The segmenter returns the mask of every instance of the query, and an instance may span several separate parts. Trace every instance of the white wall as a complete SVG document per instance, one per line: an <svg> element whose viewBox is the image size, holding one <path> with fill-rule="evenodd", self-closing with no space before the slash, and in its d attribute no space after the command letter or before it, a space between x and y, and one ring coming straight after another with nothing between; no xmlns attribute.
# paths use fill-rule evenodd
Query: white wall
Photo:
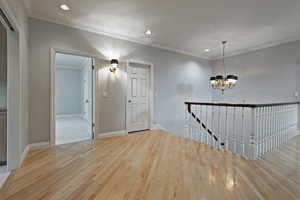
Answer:
<svg viewBox="0 0 300 200"><path fill-rule="evenodd" d="M83 52L89 52L101 57L109 58L114 55L122 60L131 59L138 60L154 64L154 121L159 123L173 133L180 134L183 130L185 107L183 103L187 99L191 99L199 101L211 101L211 91L207 80L211 73L207 60L205 60L160 49L141 45L104 36L68 27L34 19L30 19L30 78L31 97L30 102L31 107L30 120L30 143L49 141L50 123L50 47L69 50L75 50ZM108 122L113 124L102 131L112 131L121 129L125 129L125 99L123 96L117 105L108 104L111 107L105 107L105 110L101 110L106 117L110 114L113 119ZM111 112L116 108L121 108L115 112Z"/></svg>
<svg viewBox="0 0 300 200"><path fill-rule="evenodd" d="M83 81L82 83L83 74L81 69L72 69L72 67L67 68L64 66L62 67L58 66L56 67L55 78L56 78L55 82L56 86L55 90L56 96L55 94L56 100L56 115L82 115L83 112L82 107L83 102L82 85Z"/></svg>
<svg viewBox="0 0 300 200"><path fill-rule="evenodd" d="M125 114L126 92L126 74L125 69L126 63L122 62L119 63L119 68L114 74L109 71L110 62L106 60L100 59L96 59L96 117L95 121L96 123L96 133L98 134L116 131L125 130L126 122Z"/></svg>
<svg viewBox="0 0 300 200"><path fill-rule="evenodd" d="M233 73L239 75L239 80L236 88L227 90L222 96L220 91L213 90L213 101L219 101L237 103L242 103L244 99L248 103L270 103L279 102L294 101L298 99L294 95L295 90L300 92L300 83L299 79L300 71L300 41L285 44L248 53L227 58L225 60L228 73ZM210 62L211 65L215 74L219 73L223 73L220 60Z"/></svg>

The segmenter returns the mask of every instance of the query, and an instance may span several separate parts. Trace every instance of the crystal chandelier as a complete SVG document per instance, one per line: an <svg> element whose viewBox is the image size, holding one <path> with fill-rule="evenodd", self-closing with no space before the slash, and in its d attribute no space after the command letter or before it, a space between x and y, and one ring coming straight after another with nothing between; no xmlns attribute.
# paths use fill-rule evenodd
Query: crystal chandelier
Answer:
<svg viewBox="0 0 300 200"><path fill-rule="evenodd" d="M238 78L236 75L226 75L225 57L225 46L227 42L228 41L222 41L223 52L222 57L222 63L224 70L224 76L222 75L217 75L213 77L210 78L210 81L212 88L221 90L223 93L226 89L230 89L232 88L236 85Z"/></svg>

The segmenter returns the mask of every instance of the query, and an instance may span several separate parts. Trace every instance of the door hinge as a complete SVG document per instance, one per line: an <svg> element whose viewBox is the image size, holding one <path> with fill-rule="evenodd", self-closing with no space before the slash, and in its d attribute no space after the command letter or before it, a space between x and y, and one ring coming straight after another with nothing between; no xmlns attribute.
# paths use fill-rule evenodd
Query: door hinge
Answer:
<svg viewBox="0 0 300 200"><path fill-rule="evenodd" d="M92 70L96 69L95 68L95 65L92 65Z"/></svg>
<svg viewBox="0 0 300 200"><path fill-rule="evenodd" d="M95 123L92 123L92 126L95 127Z"/></svg>

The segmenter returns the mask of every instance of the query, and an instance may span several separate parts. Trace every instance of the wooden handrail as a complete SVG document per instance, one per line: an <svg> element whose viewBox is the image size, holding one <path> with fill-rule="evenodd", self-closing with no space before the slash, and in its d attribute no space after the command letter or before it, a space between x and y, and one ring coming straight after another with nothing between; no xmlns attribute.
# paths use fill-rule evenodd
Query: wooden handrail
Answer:
<svg viewBox="0 0 300 200"><path fill-rule="evenodd" d="M286 102L278 103L260 104L241 104L223 103L219 103L201 102L185 102L186 105L202 105L217 106L234 107L248 107L252 108L261 107L267 107L278 106L285 105L298 104L300 103L299 101L296 101L292 102Z"/></svg>

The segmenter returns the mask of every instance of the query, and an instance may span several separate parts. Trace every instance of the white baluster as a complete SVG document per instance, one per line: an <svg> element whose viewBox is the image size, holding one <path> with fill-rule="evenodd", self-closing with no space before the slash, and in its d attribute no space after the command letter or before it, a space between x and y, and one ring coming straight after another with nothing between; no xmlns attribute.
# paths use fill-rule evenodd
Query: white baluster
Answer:
<svg viewBox="0 0 300 200"><path fill-rule="evenodd" d="M224 128L225 132L225 141L224 139L225 145L225 149L227 152L229 148L228 143L229 143L228 138L227 126L228 118L228 107L226 107L225 110L225 124Z"/></svg>
<svg viewBox="0 0 300 200"><path fill-rule="evenodd" d="M277 149L280 143L279 135L278 126L278 106L276 106L275 109L275 131L276 137L275 135L276 139L276 147Z"/></svg>
<svg viewBox="0 0 300 200"><path fill-rule="evenodd" d="M264 112L265 108L264 107L260 107L260 129L259 131L260 137L259 152L259 156L262 157L264 153L265 136L265 110Z"/></svg>
<svg viewBox="0 0 300 200"><path fill-rule="evenodd" d="M217 148L220 149L221 148L220 144L221 146L221 138L220 129L220 125L221 111L221 106L219 106L218 109L218 125L216 135L218 138L217 144Z"/></svg>
<svg viewBox="0 0 300 200"><path fill-rule="evenodd" d="M237 144L236 143L237 139L236 141L236 134L235 130L236 126L235 128L236 118L236 107L234 107L233 110L233 125L232 130L233 128L232 132L232 136L233 148L233 152L236 153L236 148Z"/></svg>
<svg viewBox="0 0 300 200"><path fill-rule="evenodd" d="M242 138L241 136L242 150L242 155L245 156L245 124L244 126L245 120L245 109L246 108L242 107L242 121L241 130Z"/></svg>
<svg viewBox="0 0 300 200"><path fill-rule="evenodd" d="M205 109L205 125L207 128L207 112L208 114L207 107L208 107L206 104ZM206 138L206 142L205 142L208 146L208 135L206 131L207 130L203 130L205 131Z"/></svg>
<svg viewBox="0 0 300 200"><path fill-rule="evenodd" d="M273 150L272 149L272 144L273 146L272 141L272 108L270 105L269 110L269 151Z"/></svg>
<svg viewBox="0 0 300 200"><path fill-rule="evenodd" d="M287 117L286 115L287 111L287 106L284 106L284 119L283 117L284 121L284 129L285 139L285 143L287 143L288 139L287 124L286 116Z"/></svg>
<svg viewBox="0 0 300 200"><path fill-rule="evenodd" d="M281 128L280 129L282 133L282 144L285 144L285 139L286 141L285 137L284 126L284 105L282 105L281 108L281 113L280 111L281 118L280 116L281 124Z"/></svg>
<svg viewBox="0 0 300 200"><path fill-rule="evenodd" d="M251 125L250 140L250 158L254 160L256 155L255 150L255 134L256 126L255 122L256 124L255 113L255 108L252 108L251 111Z"/></svg>
<svg viewBox="0 0 300 200"><path fill-rule="evenodd" d="M265 134L264 149L264 154L267 152L268 148L268 111L267 107L264 107L265 115L265 128L264 126L265 131L264 129Z"/></svg>
<svg viewBox="0 0 300 200"><path fill-rule="evenodd" d="M273 113L274 115L273 110L273 106L270 107L271 116L270 125L271 125L270 129L271 139L270 143L271 143L270 147L270 151L272 151L274 148L275 147L274 142L273 128L274 122L274 118Z"/></svg>
<svg viewBox="0 0 300 200"><path fill-rule="evenodd" d="M283 129L285 137L285 143L286 145L287 141L288 136L287 138L286 124L286 107L284 104L283 109Z"/></svg>
<svg viewBox="0 0 300 200"><path fill-rule="evenodd" d="M258 131L257 136L258 134L257 138L258 142L257 146L258 144L258 156L260 157L262 155L262 151L261 149L263 136L262 133L263 133L262 130L262 108L260 107L256 109L258 109Z"/></svg>
<svg viewBox="0 0 300 200"><path fill-rule="evenodd" d="M200 105L200 116L199 117L200 121L199 128L200 126L201 135L201 139L200 139L203 144L204 142L204 138L203 140L205 132L204 131L202 126L203 120L203 107L204 106Z"/></svg>
<svg viewBox="0 0 300 200"><path fill-rule="evenodd" d="M211 125L210 129L212 133L212 135L210 135L211 139L211 146L214 147L215 147L215 141L213 137L214 129L214 106L211 106Z"/></svg>
<svg viewBox="0 0 300 200"><path fill-rule="evenodd" d="M285 125L285 107L286 106L282 105L282 110L281 114L282 118L281 116L282 122L282 130L281 128L283 135L283 144L287 143L286 142L286 138Z"/></svg>
<svg viewBox="0 0 300 200"><path fill-rule="evenodd" d="M265 128L264 130L265 125L264 122L265 124L264 117L265 119L264 107L261 107L260 110L260 136L261 134L260 143L260 156L262 156L264 152L264 148L265 136Z"/></svg>
<svg viewBox="0 0 300 200"><path fill-rule="evenodd" d="M284 122L285 125L284 130L285 128L286 142L287 143L288 143L289 137L288 123L287 119L288 111L288 106L290 105L286 105L285 108L284 118L285 124Z"/></svg>
<svg viewBox="0 0 300 200"><path fill-rule="evenodd" d="M264 108L266 109L266 141L265 146L266 144L266 149L265 153L268 152L269 148L269 107Z"/></svg>
<svg viewBox="0 0 300 200"><path fill-rule="evenodd" d="M282 107L284 106L280 106L279 118L280 122L280 126L279 130L280 128L279 132L280 130L280 136L281 140L280 138L280 144L283 144L284 142L284 135L282 129L283 126L281 125L283 124L282 113L283 108Z"/></svg>
<svg viewBox="0 0 300 200"><path fill-rule="evenodd" d="M280 127L280 106L277 106L277 141L278 139L277 145L277 149L279 147L282 141L281 138L282 140L281 136Z"/></svg>
<svg viewBox="0 0 300 200"><path fill-rule="evenodd" d="M194 129L194 119L195 118L191 117L191 131L187 138L189 138L190 139L193 133ZM191 113L192 115L193 111L194 106L192 104L191 106Z"/></svg>
<svg viewBox="0 0 300 200"><path fill-rule="evenodd" d="M259 138L259 115L258 108L259 110L258 106L256 109L255 107L255 158L258 158L259 156L258 152Z"/></svg>
<svg viewBox="0 0 300 200"><path fill-rule="evenodd" d="M191 115L192 114L188 113L188 130L186 134L184 136L185 138L190 134L192 125L191 120ZM191 108L191 105L187 105L190 106Z"/></svg>
<svg viewBox="0 0 300 200"><path fill-rule="evenodd" d="M199 133L198 130L199 132L199 125L197 121L198 113L198 105L196 105L195 108L195 117L196 115L194 122L195 120L195 131L193 135L193 139L194 141L198 141L198 137Z"/></svg>
<svg viewBox="0 0 300 200"><path fill-rule="evenodd" d="M262 145L261 150L262 148L262 154L264 154L266 150L266 111L265 107L262 107L262 136L263 134L262 138L263 137L262 141Z"/></svg>

